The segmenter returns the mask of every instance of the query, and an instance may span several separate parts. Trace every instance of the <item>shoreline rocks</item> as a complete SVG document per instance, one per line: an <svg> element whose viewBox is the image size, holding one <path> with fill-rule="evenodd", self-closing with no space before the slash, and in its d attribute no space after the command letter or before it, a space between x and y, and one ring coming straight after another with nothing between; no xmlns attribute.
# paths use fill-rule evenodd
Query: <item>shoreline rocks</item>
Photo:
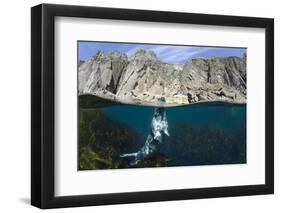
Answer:
<svg viewBox="0 0 281 213"><path fill-rule="evenodd" d="M116 51L109 53L99 52L90 59L82 63L79 62L78 75L78 81L79 95L93 95L110 100L113 100L121 103L168 107L169 106L185 105L190 104L206 102L222 102L246 104L246 55L241 57L210 58L212 59L196 58L191 60L184 64L171 64L165 63L158 59L154 52L140 49L132 56L129 59L126 54Z"/></svg>

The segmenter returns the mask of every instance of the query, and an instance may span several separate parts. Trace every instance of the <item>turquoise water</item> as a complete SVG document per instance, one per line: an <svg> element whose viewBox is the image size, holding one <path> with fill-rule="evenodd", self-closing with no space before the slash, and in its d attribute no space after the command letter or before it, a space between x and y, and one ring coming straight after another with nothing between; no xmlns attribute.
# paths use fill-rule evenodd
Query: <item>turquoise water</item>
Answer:
<svg viewBox="0 0 281 213"><path fill-rule="evenodd" d="M170 160L169 166L207 165L246 163L246 105L241 105L218 103L201 104L186 106L166 108L166 113L169 127L168 129L170 136L165 136L164 142L161 144L161 148L159 154L163 155ZM140 132L142 136L141 146L143 145L148 134L149 134L154 108L150 107L129 105L114 105L103 109L112 119L125 124L130 128Z"/></svg>
<svg viewBox="0 0 281 213"><path fill-rule="evenodd" d="M234 133L246 127L246 105L215 103L213 104L201 104L195 105L166 108L166 111L168 123L170 128L177 126L181 124L188 124L197 127L205 127L222 129ZM136 129L142 133L143 135L147 135L150 128L151 119L153 114L154 108L152 107L129 105L114 105L103 109L114 119L125 123L131 127Z"/></svg>
<svg viewBox="0 0 281 213"><path fill-rule="evenodd" d="M84 107L79 109L79 155L80 169L94 169L129 168L136 166L140 168L149 167L183 166L206 165L231 164L237 164L246 163L246 105L224 104L226 103L199 104L184 106L165 108L168 125L169 136L163 134L163 139L156 152L148 158L143 160L140 164L132 166L130 159L124 159L120 157L122 154L138 152L144 145L151 130L151 123L155 108L144 106L119 104L100 101L91 102L87 98L80 100L80 106Z"/></svg>

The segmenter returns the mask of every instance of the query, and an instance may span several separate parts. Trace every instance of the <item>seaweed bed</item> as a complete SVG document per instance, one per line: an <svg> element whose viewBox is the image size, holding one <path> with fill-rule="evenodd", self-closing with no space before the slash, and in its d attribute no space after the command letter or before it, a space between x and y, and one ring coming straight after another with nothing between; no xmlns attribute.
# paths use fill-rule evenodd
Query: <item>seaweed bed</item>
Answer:
<svg viewBox="0 0 281 213"><path fill-rule="evenodd" d="M238 130L232 132L222 128L206 126L195 125L191 122L181 123L169 127L171 133L171 137L166 137L159 151L150 157L143 160L137 165L132 166L128 159L120 158L120 154L134 152L141 148L145 140L146 134L125 122L115 119L105 110L105 106L110 107L112 103L95 102L95 108L90 107L87 108L87 100L84 96L83 100L79 98L79 137L78 144L79 148L78 157L78 170L112 169L131 168L178 166L210 165L246 163L246 126L238 126ZM226 114L222 114L225 123L236 117L226 119ZM233 115L237 117L237 113Z"/></svg>

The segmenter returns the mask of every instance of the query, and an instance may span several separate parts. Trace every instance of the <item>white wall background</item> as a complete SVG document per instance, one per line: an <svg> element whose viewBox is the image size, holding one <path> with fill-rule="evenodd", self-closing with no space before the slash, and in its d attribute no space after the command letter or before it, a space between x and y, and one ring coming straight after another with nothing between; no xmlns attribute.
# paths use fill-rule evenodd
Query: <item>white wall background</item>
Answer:
<svg viewBox="0 0 281 213"><path fill-rule="evenodd" d="M23 1L10 0L1 2L0 22L1 30L0 35L1 39L0 52L1 63L0 80L1 102L0 109L0 128L1 132L0 165L1 170L0 179L0 212L38 212L41 211L29 205L30 189L30 7L43 2L35 0ZM281 35L281 19L280 6L277 0L252 1L240 0L231 1L219 0L198 0L194 1L180 0L167 1L161 0L143 0L139 1L125 0L106 0L82 0L78 1L70 0L61 0L53 1L45 0L44 3L75 4L94 6L117 7L158 10L164 10L188 12L218 14L252 16L269 17L275 18L275 107L275 191L275 195L256 196L229 198L207 199L139 204L119 205L50 210L52 212L91 212L95 211L102 212L169 212L173 211L180 212L229 212L280 212L281 202L281 146L279 142L281 138L281 116L280 112L281 104L280 87L281 76L280 71L281 65L278 59L281 55L280 39Z"/></svg>

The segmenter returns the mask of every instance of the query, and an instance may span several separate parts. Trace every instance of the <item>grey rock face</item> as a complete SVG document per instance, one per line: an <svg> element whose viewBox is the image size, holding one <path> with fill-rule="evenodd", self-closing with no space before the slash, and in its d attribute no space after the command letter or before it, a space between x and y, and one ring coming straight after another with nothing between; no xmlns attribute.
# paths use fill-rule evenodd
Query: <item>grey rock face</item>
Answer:
<svg viewBox="0 0 281 213"><path fill-rule="evenodd" d="M118 52L114 52L107 54L99 52L89 60L80 64L78 73L79 83L79 94L90 94L124 103L149 105L154 106L174 106L202 102L223 101L233 103L246 103L246 55L241 58L239 57L214 58L210 59L199 58L193 59L185 64L171 64L165 63L159 60L154 52L151 51L139 50L129 59L126 54Z"/></svg>
<svg viewBox="0 0 281 213"><path fill-rule="evenodd" d="M78 78L79 78L79 94L88 93L93 93L96 91L104 90L113 93L115 93L122 73L126 68L128 61L127 55L117 52L113 52L109 54L105 54L101 52L99 52L89 60L85 62L79 66Z"/></svg>

